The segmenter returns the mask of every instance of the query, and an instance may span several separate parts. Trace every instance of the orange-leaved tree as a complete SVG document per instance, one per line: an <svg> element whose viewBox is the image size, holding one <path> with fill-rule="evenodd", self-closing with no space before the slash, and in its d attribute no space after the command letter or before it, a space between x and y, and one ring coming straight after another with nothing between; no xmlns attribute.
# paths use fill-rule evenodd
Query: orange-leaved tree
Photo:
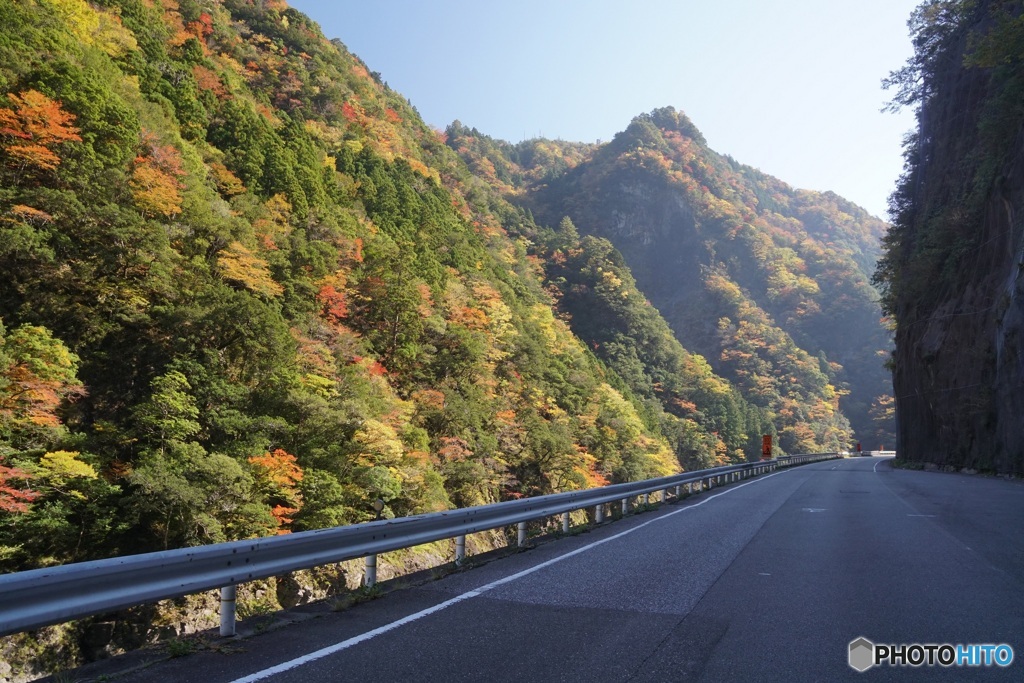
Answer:
<svg viewBox="0 0 1024 683"><path fill-rule="evenodd" d="M289 533L288 526L293 522L292 516L301 508L301 496L297 485L303 478L303 472L295 456L280 448L259 456L250 456L249 461L255 468L258 481L273 506L271 511L279 526L278 534Z"/></svg>
<svg viewBox="0 0 1024 683"><path fill-rule="evenodd" d="M0 438L10 438L19 447L44 445L47 430L60 426L57 410L63 400L82 395L85 389L76 378L79 358L70 351L44 327L23 325L7 334L0 323Z"/></svg>
<svg viewBox="0 0 1024 683"><path fill-rule="evenodd" d="M79 129L72 125L76 117L62 108L62 104L35 90L28 90L18 94L10 92L7 96L10 107L0 107L0 138L3 142L1 149L8 165L16 171L16 182L25 170L50 171L58 167L61 161L58 151L60 145L67 142L80 141Z"/></svg>

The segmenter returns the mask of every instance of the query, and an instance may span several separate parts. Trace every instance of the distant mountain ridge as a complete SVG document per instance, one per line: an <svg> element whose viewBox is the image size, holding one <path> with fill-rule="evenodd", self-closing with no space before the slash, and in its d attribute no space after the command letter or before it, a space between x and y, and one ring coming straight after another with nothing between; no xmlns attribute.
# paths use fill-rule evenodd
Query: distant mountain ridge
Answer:
<svg viewBox="0 0 1024 683"><path fill-rule="evenodd" d="M457 123L448 128L448 143L508 197L545 224L557 225L562 216L569 216L581 232L609 239L636 275L638 288L664 316L684 346L706 357L715 371L739 386L747 398L771 412L783 434L783 447L790 451L819 445L849 430L843 415L851 420L854 439L893 444L889 377L883 365L890 345L874 290L869 282L886 224L836 194L794 190L779 180L709 150L698 129L681 113L666 107L639 117L609 143L595 146L536 139L515 145L492 140Z"/></svg>

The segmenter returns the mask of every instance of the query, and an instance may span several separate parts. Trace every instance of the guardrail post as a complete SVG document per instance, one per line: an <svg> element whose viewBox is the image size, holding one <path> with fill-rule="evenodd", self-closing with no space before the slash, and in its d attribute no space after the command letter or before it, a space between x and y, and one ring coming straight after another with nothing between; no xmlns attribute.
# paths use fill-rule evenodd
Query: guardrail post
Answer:
<svg viewBox="0 0 1024 683"><path fill-rule="evenodd" d="M675 488L675 495L677 499L681 497L682 493L682 485L677 485Z"/></svg>
<svg viewBox="0 0 1024 683"><path fill-rule="evenodd" d="M649 492L644 494L644 504L645 508L650 506L650 494Z"/></svg>
<svg viewBox="0 0 1024 683"><path fill-rule="evenodd" d="M624 518L628 513L628 498L623 498L621 501L621 513Z"/></svg>
<svg viewBox="0 0 1024 683"><path fill-rule="evenodd" d="M595 505L595 523L599 524L603 522L603 505Z"/></svg>
<svg viewBox="0 0 1024 683"><path fill-rule="evenodd" d="M365 557L364 586L369 589L375 585L377 578L377 554L372 554Z"/></svg>
<svg viewBox="0 0 1024 683"><path fill-rule="evenodd" d="M465 551L466 535L461 535L456 537L455 542L455 561L456 565L461 564L465 559Z"/></svg>
<svg viewBox="0 0 1024 683"><path fill-rule="evenodd" d="M518 537L517 541L518 547L524 547L526 544L527 531L526 526L526 522L518 522Z"/></svg>
<svg viewBox="0 0 1024 683"><path fill-rule="evenodd" d="M668 502L669 491L668 488L666 488L662 490L661 501L663 504Z"/></svg>
<svg viewBox="0 0 1024 683"><path fill-rule="evenodd" d="M220 637L231 637L236 635L236 585L232 584L220 588Z"/></svg>
<svg viewBox="0 0 1024 683"><path fill-rule="evenodd" d="M564 533L568 533L570 530L570 513L571 512L567 511L562 514L562 529Z"/></svg>

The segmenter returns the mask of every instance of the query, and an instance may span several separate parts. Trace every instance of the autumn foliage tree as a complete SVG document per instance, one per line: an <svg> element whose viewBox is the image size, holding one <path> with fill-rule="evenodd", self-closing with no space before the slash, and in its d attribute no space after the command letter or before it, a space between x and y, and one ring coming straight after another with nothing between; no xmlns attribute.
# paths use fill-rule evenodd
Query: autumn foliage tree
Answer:
<svg viewBox="0 0 1024 683"><path fill-rule="evenodd" d="M81 141L79 129L72 125L76 117L72 114L63 110L61 102L53 100L38 91L30 89L19 94L11 93L6 96L11 106L0 108L0 136L3 140L2 152L7 158L7 164L14 169L17 177L27 171L53 171L61 162L59 148L64 142Z"/></svg>
<svg viewBox="0 0 1024 683"><path fill-rule="evenodd" d="M47 439L47 432L61 424L57 411L63 400L82 395L84 388L76 378L79 358L42 326L21 325L6 336L0 323L0 439L5 437L18 446L43 445Z"/></svg>
<svg viewBox="0 0 1024 683"><path fill-rule="evenodd" d="M15 481L31 479L31 475L23 470L7 466L0 459L0 512L9 513L24 513L28 511L30 503L38 496L38 492L29 489L12 486Z"/></svg>
<svg viewBox="0 0 1024 683"><path fill-rule="evenodd" d="M257 472L257 482L269 499L272 506L271 513L279 525L278 534L288 533L288 527L293 521L293 516L301 508L302 497L298 487L303 478L303 471L297 463L297 457L279 448L259 456L250 456L249 461Z"/></svg>
<svg viewBox="0 0 1024 683"><path fill-rule="evenodd" d="M143 138L143 149L135 159L131 178L129 182L133 198L146 215L155 216L171 217L181 212L181 202L182 178L185 174L182 164L180 154L173 146L161 144L153 134L144 131Z"/></svg>
<svg viewBox="0 0 1024 683"><path fill-rule="evenodd" d="M220 254L217 262L224 279L237 284L268 298L278 296L283 292L282 286L275 281L270 272L267 262L240 242L236 241L230 244Z"/></svg>

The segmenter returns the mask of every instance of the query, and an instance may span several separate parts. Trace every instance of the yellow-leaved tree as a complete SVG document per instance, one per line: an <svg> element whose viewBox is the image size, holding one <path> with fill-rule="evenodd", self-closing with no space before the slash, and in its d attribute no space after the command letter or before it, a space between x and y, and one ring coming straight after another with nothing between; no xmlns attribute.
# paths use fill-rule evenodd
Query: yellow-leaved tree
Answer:
<svg viewBox="0 0 1024 683"><path fill-rule="evenodd" d="M183 168L180 154L174 146L161 144L153 133L144 131L142 135L142 152L135 158L129 185L135 202L145 215L152 217L160 216L170 218L181 212L181 191L184 187L181 179L186 174Z"/></svg>
<svg viewBox="0 0 1024 683"><path fill-rule="evenodd" d="M218 255L218 264L223 278L269 298L280 296L284 290L282 286L273 279L266 261L240 242L234 241Z"/></svg>

